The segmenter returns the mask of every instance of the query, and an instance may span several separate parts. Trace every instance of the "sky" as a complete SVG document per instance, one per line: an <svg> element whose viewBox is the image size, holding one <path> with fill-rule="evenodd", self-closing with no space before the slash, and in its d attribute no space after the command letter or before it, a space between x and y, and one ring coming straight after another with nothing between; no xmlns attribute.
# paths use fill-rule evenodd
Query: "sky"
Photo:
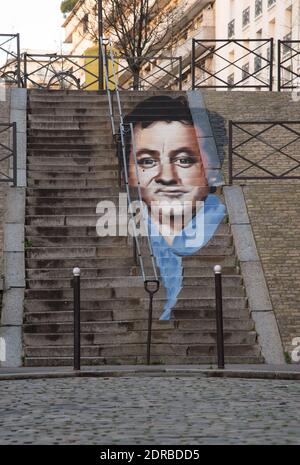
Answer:
<svg viewBox="0 0 300 465"><path fill-rule="evenodd" d="M64 32L61 26L63 22L63 17L60 11L61 0L0 0L0 33L8 34L20 32L21 38L21 46L22 50L29 49L48 51L60 51L62 43L64 39Z"/></svg>

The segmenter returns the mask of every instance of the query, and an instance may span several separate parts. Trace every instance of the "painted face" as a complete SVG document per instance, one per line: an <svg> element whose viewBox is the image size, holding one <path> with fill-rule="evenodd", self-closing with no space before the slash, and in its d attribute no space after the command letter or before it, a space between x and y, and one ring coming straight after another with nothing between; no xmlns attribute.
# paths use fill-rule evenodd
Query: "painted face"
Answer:
<svg viewBox="0 0 300 465"><path fill-rule="evenodd" d="M168 204L172 203L183 204L189 201L194 207L197 201L201 201L205 199L209 191L195 130L193 126L179 122L169 122L159 121L142 130L141 124L136 126L134 131L138 169L138 175L143 199L150 208L151 203ZM133 187L137 187L137 179L133 153L131 148L129 171L129 184Z"/></svg>

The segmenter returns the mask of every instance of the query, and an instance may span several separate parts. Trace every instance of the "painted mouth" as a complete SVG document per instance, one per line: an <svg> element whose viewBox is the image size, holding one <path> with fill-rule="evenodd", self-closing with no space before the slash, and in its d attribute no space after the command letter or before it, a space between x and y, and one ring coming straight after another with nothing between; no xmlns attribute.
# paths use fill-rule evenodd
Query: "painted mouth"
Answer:
<svg viewBox="0 0 300 465"><path fill-rule="evenodd" d="M187 193L186 191L175 189L171 189L173 190L159 190L154 194L164 197L179 197Z"/></svg>

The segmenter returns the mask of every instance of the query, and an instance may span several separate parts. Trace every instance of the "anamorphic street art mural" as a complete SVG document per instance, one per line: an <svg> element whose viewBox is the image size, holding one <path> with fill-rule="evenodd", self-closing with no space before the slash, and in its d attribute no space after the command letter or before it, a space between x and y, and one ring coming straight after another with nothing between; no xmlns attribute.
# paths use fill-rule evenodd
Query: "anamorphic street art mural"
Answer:
<svg viewBox="0 0 300 465"><path fill-rule="evenodd" d="M225 215L225 207L216 192L217 187L223 185L221 166L209 119L200 94L187 93L187 98L182 96L175 98L162 95L148 98L137 105L125 119L125 124L132 123L133 132L127 134L127 165L129 185L131 189L139 188L144 205L143 218L147 227L155 258L166 293L166 302L160 320L169 320L183 285L183 274L182 258L193 254L205 246L213 236Z"/></svg>

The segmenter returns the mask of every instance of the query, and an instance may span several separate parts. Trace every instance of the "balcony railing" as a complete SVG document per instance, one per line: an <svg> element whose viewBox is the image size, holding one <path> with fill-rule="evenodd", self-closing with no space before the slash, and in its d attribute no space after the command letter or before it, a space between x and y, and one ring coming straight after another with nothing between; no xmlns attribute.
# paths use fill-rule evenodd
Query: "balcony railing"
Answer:
<svg viewBox="0 0 300 465"><path fill-rule="evenodd" d="M267 89L272 90L273 86L273 39L255 39L247 41L248 45L246 47L244 39L239 40L235 39L199 40L193 39L192 62L192 88L205 88L224 89L228 88ZM249 72L245 73L243 67L246 60L250 63L249 68ZM235 73L235 82L228 81L228 77ZM233 48L235 52L236 59L231 59L231 54ZM201 54L196 50L201 47ZM199 78L199 76L204 76L204 78Z"/></svg>

